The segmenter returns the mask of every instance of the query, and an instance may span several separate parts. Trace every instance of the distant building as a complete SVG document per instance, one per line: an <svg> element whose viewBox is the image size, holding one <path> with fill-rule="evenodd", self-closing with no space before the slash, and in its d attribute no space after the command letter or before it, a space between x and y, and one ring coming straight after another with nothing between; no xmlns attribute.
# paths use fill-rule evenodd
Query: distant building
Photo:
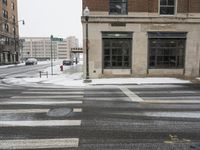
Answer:
<svg viewBox="0 0 200 150"><path fill-rule="evenodd" d="M18 23L18 19L17 4L17 0L1 0L0 3L0 45L0 65L7 64L18 63L19 61L19 42Z"/></svg>
<svg viewBox="0 0 200 150"><path fill-rule="evenodd" d="M23 43L23 47L21 50L21 56L24 59L31 57L33 57L39 60L46 60L51 58L51 41L50 37L23 37L25 38L20 38L24 41ZM68 37L70 38L67 38L62 41L52 41L52 53L53 59L69 59L71 58L70 54L71 48L71 46L77 46L78 44L78 40L74 37L75 38Z"/></svg>
<svg viewBox="0 0 200 150"><path fill-rule="evenodd" d="M122 76L186 76L190 77L195 76L199 76L200 72L200 0L94 0L83 0L83 11L87 5L91 13L90 14L88 23L89 51L89 76L92 78ZM86 19L82 16L84 44L84 56L86 56Z"/></svg>

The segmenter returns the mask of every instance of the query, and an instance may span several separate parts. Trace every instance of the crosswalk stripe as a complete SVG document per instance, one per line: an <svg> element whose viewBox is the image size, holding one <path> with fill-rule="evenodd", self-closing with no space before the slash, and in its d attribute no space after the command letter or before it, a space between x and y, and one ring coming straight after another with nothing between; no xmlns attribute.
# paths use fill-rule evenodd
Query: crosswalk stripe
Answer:
<svg viewBox="0 0 200 150"><path fill-rule="evenodd" d="M128 96L131 100L131 101L136 102L141 102L144 100L138 96L133 92L128 89L129 88L123 87L119 87L124 94Z"/></svg>
<svg viewBox="0 0 200 150"><path fill-rule="evenodd" d="M44 95L40 96L15 96L11 97L12 99L17 98L15 99L19 98L23 99L36 98L34 99L41 98L45 99L48 98L48 99L55 98L81 98L84 96L82 95Z"/></svg>
<svg viewBox="0 0 200 150"><path fill-rule="evenodd" d="M34 139L16 140L0 140L0 148L5 150L10 149L42 149L47 148L45 149L52 148L67 148L78 147L79 143L79 139L77 138L65 138L61 139Z"/></svg>
<svg viewBox="0 0 200 150"><path fill-rule="evenodd" d="M42 89L38 88L36 89L28 89L28 91L83 91L83 89L72 88L68 89L70 88L66 89L68 88L64 89L61 89L57 88L53 89L49 88L48 89L44 89L40 88Z"/></svg>
<svg viewBox="0 0 200 150"><path fill-rule="evenodd" d="M39 121L0 121L0 127L25 127L23 126L30 127L45 127L52 126L50 127L55 126L80 126L81 124L81 120L41 120Z"/></svg>
<svg viewBox="0 0 200 150"><path fill-rule="evenodd" d="M145 100L141 103L145 103L160 104L200 104L200 100Z"/></svg>
<svg viewBox="0 0 200 150"><path fill-rule="evenodd" d="M52 105L67 104L81 104L84 102L80 101L4 101L6 102L1 102L0 105L11 105L15 104L16 105L21 105L23 104L28 105L32 105L30 104L35 105Z"/></svg>
<svg viewBox="0 0 200 150"><path fill-rule="evenodd" d="M74 107L73 112L82 112L82 109L80 108L75 108Z"/></svg>
<svg viewBox="0 0 200 150"><path fill-rule="evenodd" d="M61 95L68 94L84 94L84 92L75 92L69 91L65 92L67 91L63 92L59 92L47 91L42 92L40 91L37 91L33 92L21 92L24 94L45 94L50 95L54 95L58 94L56 95L63 94Z"/></svg>
<svg viewBox="0 0 200 150"><path fill-rule="evenodd" d="M11 109L7 110L0 110L0 114L11 114L9 113L13 114L12 113L18 114L16 113L46 113L50 111L50 109ZM80 108L73 108L73 112L78 112L76 113L81 112L82 112L82 109Z"/></svg>
<svg viewBox="0 0 200 150"><path fill-rule="evenodd" d="M3 114L16 113L14 114L19 113L45 113L49 111L49 109L14 109L10 110L0 110L0 114Z"/></svg>

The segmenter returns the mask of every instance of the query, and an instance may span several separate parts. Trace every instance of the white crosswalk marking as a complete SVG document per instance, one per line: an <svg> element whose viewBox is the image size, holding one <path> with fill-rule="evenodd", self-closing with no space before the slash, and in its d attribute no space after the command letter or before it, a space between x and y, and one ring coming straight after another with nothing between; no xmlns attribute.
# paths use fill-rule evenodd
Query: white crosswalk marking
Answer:
<svg viewBox="0 0 200 150"><path fill-rule="evenodd" d="M78 147L79 143L79 139L77 138L65 138L61 139L34 139L16 140L0 140L0 149L8 150L9 149L35 149L52 148L67 148Z"/></svg>
<svg viewBox="0 0 200 150"><path fill-rule="evenodd" d="M119 87L124 94L128 96L131 100L131 101L136 102L141 102L144 100L138 96L127 88L125 87Z"/></svg>
<svg viewBox="0 0 200 150"><path fill-rule="evenodd" d="M24 113L46 113L50 111L50 109L12 109L8 110L0 110L0 114L10 114L15 113L13 114ZM82 112L82 109L80 108L73 108L73 112Z"/></svg>
<svg viewBox="0 0 200 150"><path fill-rule="evenodd" d="M185 100L145 100L141 103L145 103L160 104L200 104L200 100L189 100L183 99Z"/></svg>
<svg viewBox="0 0 200 150"><path fill-rule="evenodd" d="M46 91L40 92L42 91L36 91L32 92L21 92L24 94L43 94L54 95L58 95L62 94L60 95L71 94L75 94L73 95L80 94L84 94L84 92L74 92L70 91L60 92Z"/></svg>
<svg viewBox="0 0 200 150"><path fill-rule="evenodd" d="M18 98L24 99L33 98L37 99L38 98L48 99L55 98L81 98L84 96L80 95L50 95L46 94L48 95L44 95L38 96L39 95L35 96L14 96L10 98L17 98L20 99Z"/></svg>
<svg viewBox="0 0 200 150"><path fill-rule="evenodd" d="M37 127L52 126L50 127L55 126L80 126L81 124L81 120L42 120L38 121L1 121L0 123L0 127L17 127L24 126L33 127Z"/></svg>
<svg viewBox="0 0 200 150"><path fill-rule="evenodd" d="M34 101L30 100L32 101L11 101L1 102L0 105L14 105L12 104L19 105L25 104L28 105L52 105L67 104L82 104L82 101L57 101L59 100L55 101Z"/></svg>
<svg viewBox="0 0 200 150"><path fill-rule="evenodd" d="M78 99L83 98L84 93L82 90L72 89L28 89L28 90L10 98L6 98L0 102L0 106L4 108L4 105L9 105L9 109L0 109L0 116L4 119L0 121L0 129L9 128L15 129L17 127L23 127L30 128L35 127L39 128L54 127L54 131L58 128L78 127L81 126L81 120L72 118L68 119L59 118L57 117L52 119L52 115L51 117L48 112L52 112L59 116L61 114L66 114L64 113L70 114L71 112L75 113L71 116L77 115L82 112L82 108L77 107L84 102ZM49 149L70 148L75 148L79 146L79 138L75 136L76 137L69 137L52 139L47 137L43 139L31 139L31 134L30 137L26 139L18 139L4 140L0 140L0 149L6 149L4 150L15 149ZM29 108L24 108L24 105L33 105ZM40 118L40 113L45 113L41 116L45 118ZM27 119L23 119L28 117L31 116L31 117ZM12 108L12 106L16 106L16 108ZM70 107L66 106L70 104ZM39 108L36 106L39 105ZM8 118L3 117L7 116ZM51 132L48 134L51 135Z"/></svg>

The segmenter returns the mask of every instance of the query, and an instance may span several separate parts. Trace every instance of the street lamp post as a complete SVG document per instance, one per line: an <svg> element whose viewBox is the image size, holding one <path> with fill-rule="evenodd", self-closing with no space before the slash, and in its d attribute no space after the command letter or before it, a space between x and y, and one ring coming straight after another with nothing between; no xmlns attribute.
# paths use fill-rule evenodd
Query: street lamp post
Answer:
<svg viewBox="0 0 200 150"><path fill-rule="evenodd" d="M53 58L52 49L52 45L53 35L51 35L50 39L51 37L51 74L53 77Z"/></svg>
<svg viewBox="0 0 200 150"><path fill-rule="evenodd" d="M16 27L18 24L18 22L22 22L23 25L25 25L25 21L24 20L20 20L16 22L13 22L14 30L14 47L15 53L16 55L15 57L16 61L18 57L17 54L18 56L17 52L17 48L16 35ZM18 39L18 41L19 41L19 40Z"/></svg>
<svg viewBox="0 0 200 150"><path fill-rule="evenodd" d="M83 13L85 18L86 24L86 80L83 82L91 82L91 80L89 80L89 49L88 42L89 44L88 39L88 23L89 19L90 11L86 5L86 8L85 8Z"/></svg>

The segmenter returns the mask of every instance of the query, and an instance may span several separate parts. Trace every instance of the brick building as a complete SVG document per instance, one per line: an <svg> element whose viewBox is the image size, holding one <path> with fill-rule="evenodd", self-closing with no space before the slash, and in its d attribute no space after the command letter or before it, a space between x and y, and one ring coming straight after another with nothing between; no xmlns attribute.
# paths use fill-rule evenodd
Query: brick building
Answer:
<svg viewBox="0 0 200 150"><path fill-rule="evenodd" d="M1 0L0 3L0 45L0 65L4 64L8 64L17 63L19 60L19 42L18 25L18 21L17 4L17 0Z"/></svg>
<svg viewBox="0 0 200 150"><path fill-rule="evenodd" d="M189 77L194 76L199 76L200 70L200 0L83 0L83 11L87 5L90 11L88 26L89 50L89 76L93 78L120 76L185 76ZM84 52L86 48L86 22L84 16L82 16L84 44Z"/></svg>

